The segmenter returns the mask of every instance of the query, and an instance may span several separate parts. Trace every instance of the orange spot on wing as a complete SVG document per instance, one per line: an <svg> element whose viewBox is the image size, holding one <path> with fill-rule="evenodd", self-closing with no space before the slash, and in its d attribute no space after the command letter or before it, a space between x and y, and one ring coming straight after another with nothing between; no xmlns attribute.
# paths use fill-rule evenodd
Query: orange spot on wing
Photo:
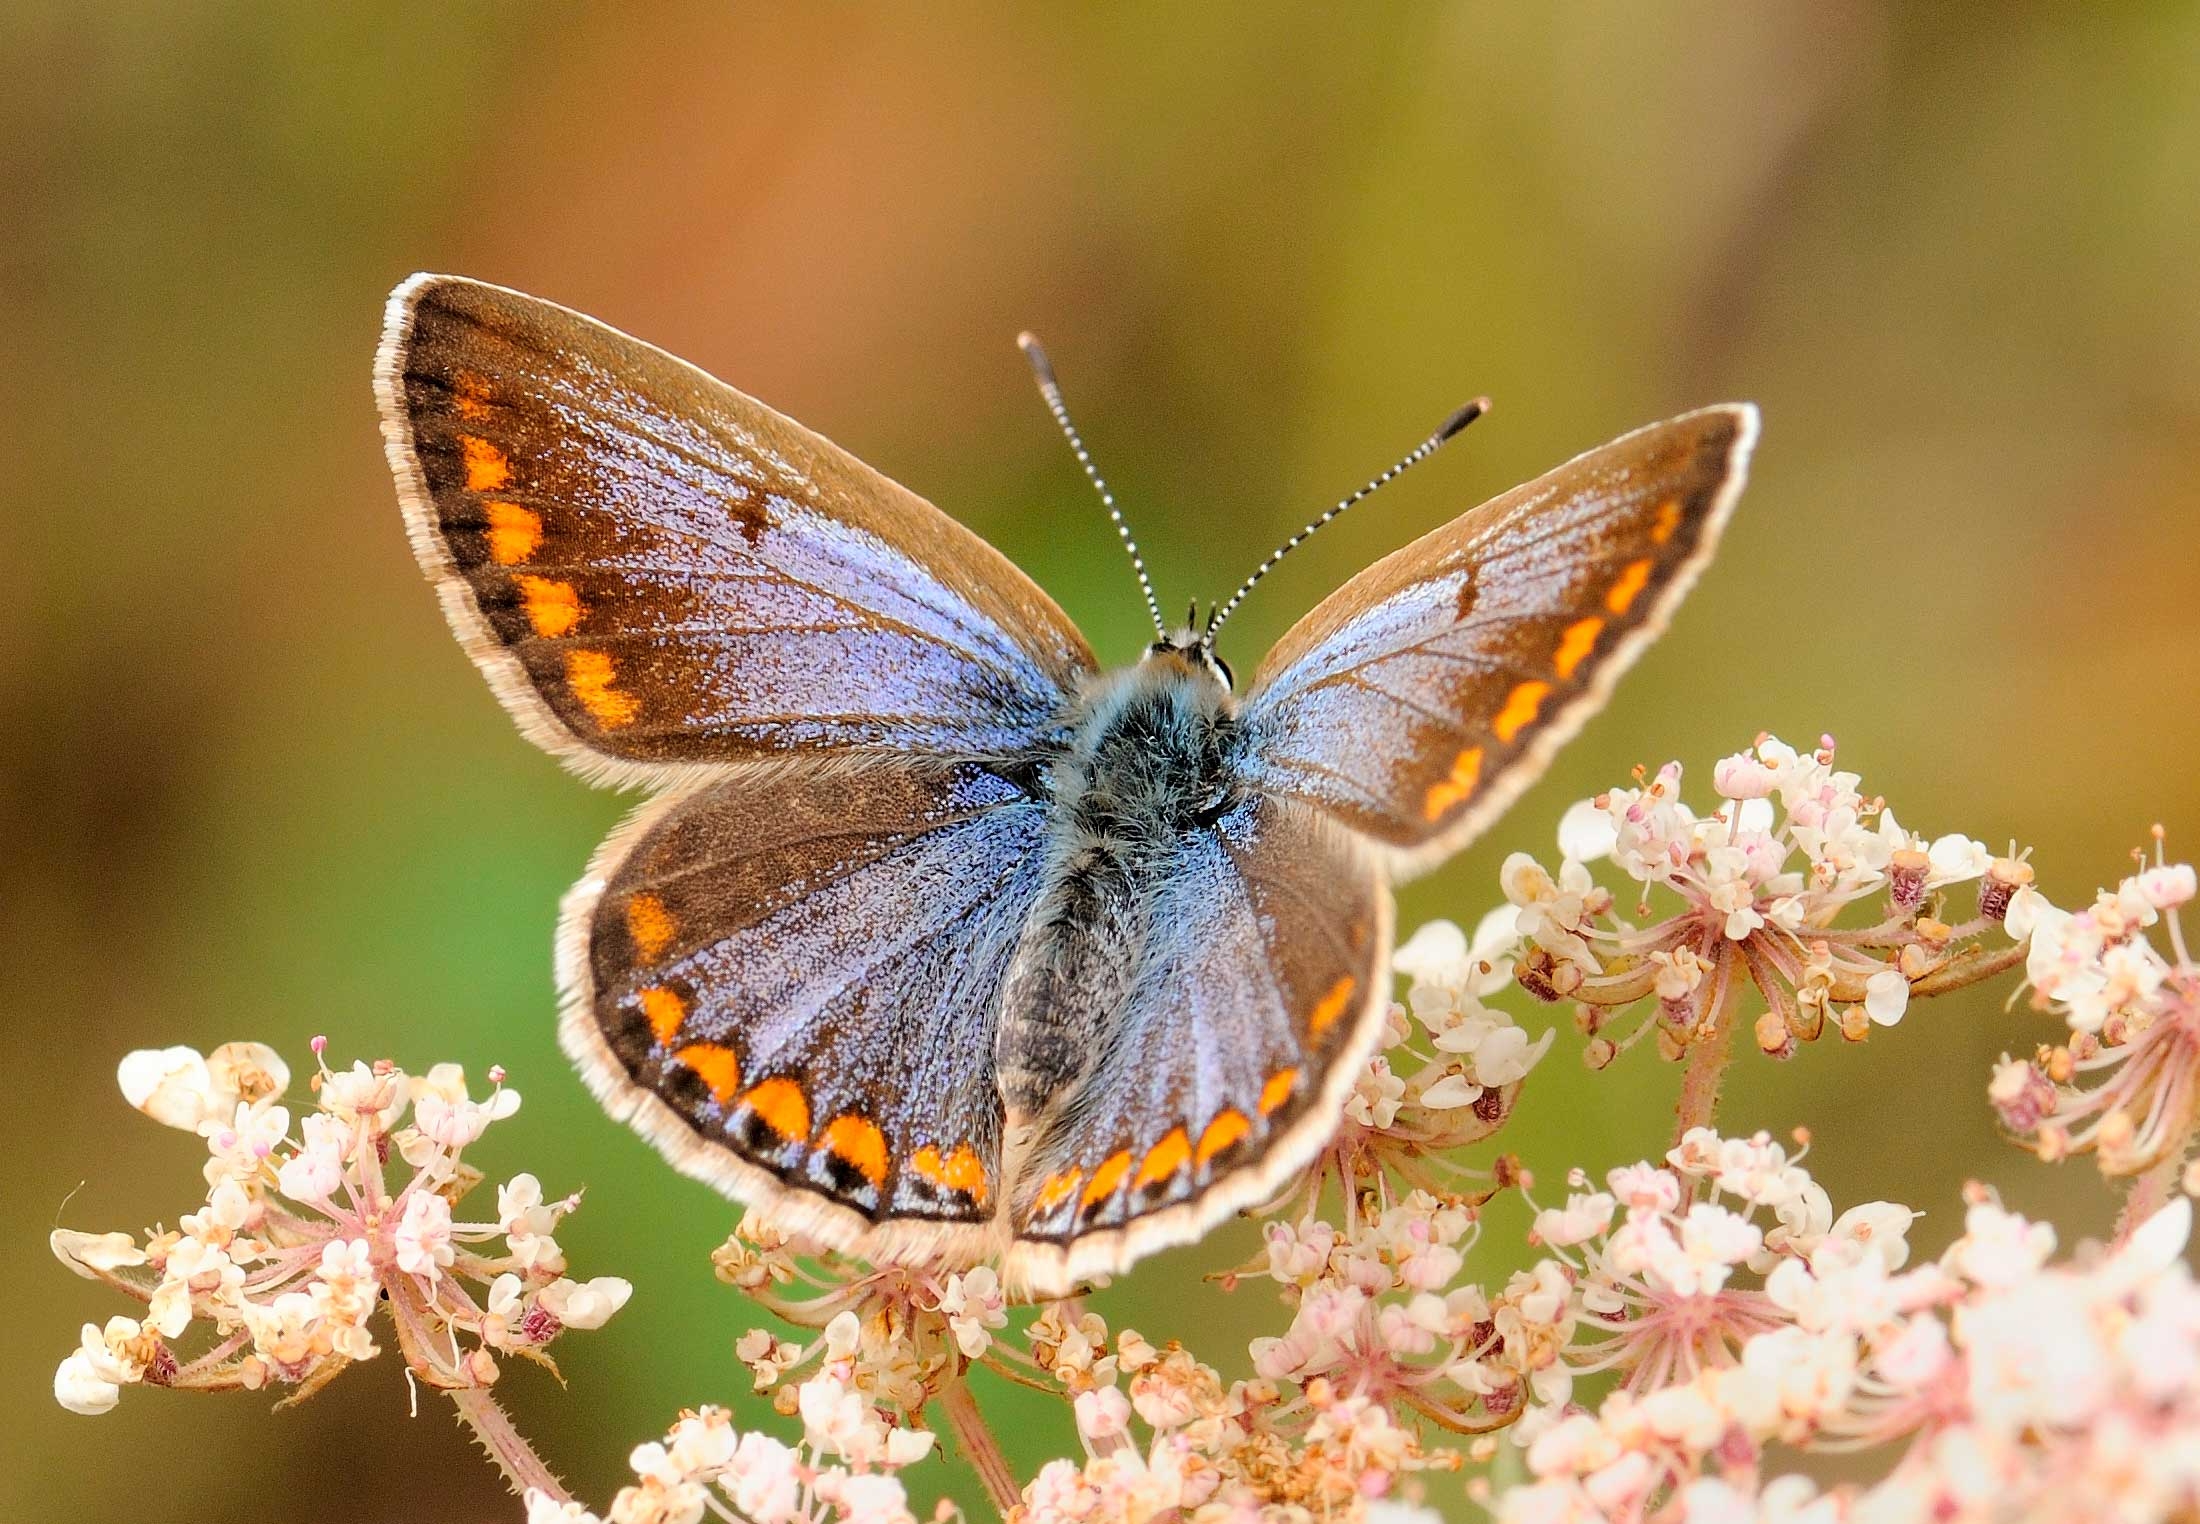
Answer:
<svg viewBox="0 0 2200 1524"><path fill-rule="evenodd" d="M1588 616L1568 626L1564 632L1553 663L1561 680L1569 680L1580 665L1593 651L1606 622L1602 617Z"/></svg>
<svg viewBox="0 0 2200 1524"><path fill-rule="evenodd" d="M1289 1099L1295 1087L1298 1077L1298 1069L1287 1066L1273 1074L1264 1085L1257 1107L1263 1117L1271 1115Z"/></svg>
<svg viewBox="0 0 2200 1524"><path fill-rule="evenodd" d="M729 1103L739 1089L740 1071L737 1055L730 1048L715 1044L698 1043L683 1047L674 1054L674 1058L701 1077L721 1104Z"/></svg>
<svg viewBox="0 0 2200 1524"><path fill-rule="evenodd" d="M1424 814L1430 820L1436 820L1458 803L1471 795L1477 786L1483 759L1483 748L1476 746L1461 751L1455 760L1450 775L1430 787L1424 802Z"/></svg>
<svg viewBox="0 0 2200 1524"><path fill-rule="evenodd" d="M1644 558L1628 564L1607 592L1605 602L1610 612L1616 615L1624 615L1647 584L1654 564L1652 558Z"/></svg>
<svg viewBox="0 0 2200 1524"><path fill-rule="evenodd" d="M1088 1208L1106 1200L1118 1190L1129 1173L1131 1165L1131 1155L1127 1148L1112 1155L1096 1168L1081 1197L1082 1204Z"/></svg>
<svg viewBox="0 0 2200 1524"><path fill-rule="evenodd" d="M657 895L644 893L636 895L628 901L625 910L626 926L637 950L645 961L653 960L669 946L677 932L677 921Z"/></svg>
<svg viewBox="0 0 2200 1524"><path fill-rule="evenodd" d="M490 410L488 403L490 392L487 381L476 373L461 370L454 379L454 405L460 416L469 420L478 420L486 416Z"/></svg>
<svg viewBox="0 0 2200 1524"><path fill-rule="evenodd" d="M787 1140L799 1142L807 1140L810 1130L810 1115L806 1096L800 1084L791 1078L777 1077L761 1081L743 1096L744 1103L768 1126Z"/></svg>
<svg viewBox="0 0 2200 1524"><path fill-rule="evenodd" d="M968 1143L959 1144L944 1156L933 1145L925 1145L912 1157L911 1168L915 1173L944 1188L966 1193L982 1204L988 1192L984 1168L975 1151Z"/></svg>
<svg viewBox="0 0 2200 1524"><path fill-rule="evenodd" d="M577 649L566 652L566 676L568 687L602 728L615 729L632 723L640 713L640 700L614 686L615 672L612 657L601 651Z"/></svg>
<svg viewBox="0 0 2200 1524"><path fill-rule="evenodd" d="M1053 1174L1043 1184L1034 1201L1033 1209L1036 1214L1045 1214L1057 1208L1072 1197L1083 1178L1082 1169L1073 1168Z"/></svg>
<svg viewBox="0 0 2200 1524"><path fill-rule="evenodd" d="M1250 1123L1244 1114L1234 1109L1226 1109L1215 1116L1203 1133L1197 1148L1196 1162L1203 1170L1213 1158L1249 1135Z"/></svg>
<svg viewBox="0 0 2200 1524"><path fill-rule="evenodd" d="M686 1002L675 992L662 986L643 988L638 997L645 1016L659 1044L669 1046L680 1030L687 1011Z"/></svg>
<svg viewBox="0 0 2200 1524"><path fill-rule="evenodd" d="M1168 1133L1145 1155L1133 1184L1134 1189L1141 1189L1168 1180L1183 1168L1191 1159L1191 1146L1185 1129L1181 1125Z"/></svg>
<svg viewBox="0 0 2200 1524"><path fill-rule="evenodd" d="M1501 741L1511 743L1525 727L1536 719L1544 698L1551 690L1551 684L1540 679L1520 682L1510 693L1503 708L1493 722L1492 729Z"/></svg>
<svg viewBox="0 0 2200 1524"><path fill-rule="evenodd" d="M478 493L503 489L511 479L510 460L499 447L487 440L470 434L460 434L458 440L462 454L467 490Z"/></svg>
<svg viewBox="0 0 2200 1524"><path fill-rule="evenodd" d="M538 636L549 640L569 634L577 625L584 610L577 592L570 583L523 574L517 578L528 617Z"/></svg>
<svg viewBox="0 0 2200 1524"><path fill-rule="evenodd" d="M1668 498L1658 505L1650 532L1653 543L1662 546L1669 541L1681 522L1683 510L1680 501L1675 498Z"/></svg>
<svg viewBox="0 0 2200 1524"><path fill-rule="evenodd" d="M483 504L488 520L487 537L492 558L500 565L509 566L525 560L539 548L543 535L541 518L534 511L518 504L491 499Z"/></svg>
<svg viewBox="0 0 2200 1524"><path fill-rule="evenodd" d="M1356 979L1349 975L1341 978L1334 984L1315 1007L1309 1017L1310 1031L1317 1036L1323 1033L1343 1015L1356 988Z"/></svg>
<svg viewBox="0 0 2200 1524"><path fill-rule="evenodd" d="M875 1187L882 1187L887 1173L888 1160L886 1139L880 1128L867 1118L851 1113L837 1118L826 1127L820 1145L829 1153L847 1163Z"/></svg>

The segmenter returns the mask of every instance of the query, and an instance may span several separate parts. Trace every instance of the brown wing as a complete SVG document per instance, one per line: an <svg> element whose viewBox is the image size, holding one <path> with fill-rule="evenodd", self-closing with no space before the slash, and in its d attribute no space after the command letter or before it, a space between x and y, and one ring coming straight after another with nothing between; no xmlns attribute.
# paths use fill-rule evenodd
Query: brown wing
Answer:
<svg viewBox="0 0 2200 1524"><path fill-rule="evenodd" d="M1748 404L1707 408L1638 430L1482 505L1370 567L1309 613L1267 656L1245 704L1247 776L1257 787L1306 801L1387 849L1397 872L1424 868L1461 847L1540 773L1552 755L1601 704L1616 679L1659 631L1706 562L1743 483L1758 416Z"/></svg>
<svg viewBox="0 0 2200 1524"><path fill-rule="evenodd" d="M976 765L922 768L806 757L678 790L648 805L608 843L565 904L560 943L564 1046L608 1110L645 1134L678 1168L768 1212L783 1228L874 1258L977 1256L989 1242L1000 1188L1001 1103L991 1064L1000 987L1041 878L1044 807Z"/></svg>
<svg viewBox="0 0 2200 1524"><path fill-rule="evenodd" d="M530 738L588 771L627 781L663 781L682 764L724 762L819 748L967 756L1014 754L1051 729L1092 656L1054 602L981 539L816 434L663 352L561 307L479 282L423 274L392 294L375 375L387 443L416 552L461 639Z"/></svg>

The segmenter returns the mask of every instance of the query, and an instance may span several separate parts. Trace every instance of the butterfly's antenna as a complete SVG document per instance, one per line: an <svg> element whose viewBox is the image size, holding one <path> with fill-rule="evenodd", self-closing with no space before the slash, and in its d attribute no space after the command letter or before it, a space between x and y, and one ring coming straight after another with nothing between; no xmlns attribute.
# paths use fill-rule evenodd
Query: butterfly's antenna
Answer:
<svg viewBox="0 0 2200 1524"><path fill-rule="evenodd" d="M1216 632L1256 585L1283 558L1326 524L1436 451L1492 406L1489 399L1485 397L1476 399L1453 413L1438 429L1397 462L1307 524L1270 554L1209 618L1201 642L1211 647Z"/></svg>
<svg viewBox="0 0 2200 1524"><path fill-rule="evenodd" d="M1042 395L1083 470L1099 496L1131 560L1158 637L1167 640L1167 631L1141 552L1104 479L1100 475L1069 416L1052 367L1037 337L1028 331L1018 335L1018 343L1029 362Z"/></svg>

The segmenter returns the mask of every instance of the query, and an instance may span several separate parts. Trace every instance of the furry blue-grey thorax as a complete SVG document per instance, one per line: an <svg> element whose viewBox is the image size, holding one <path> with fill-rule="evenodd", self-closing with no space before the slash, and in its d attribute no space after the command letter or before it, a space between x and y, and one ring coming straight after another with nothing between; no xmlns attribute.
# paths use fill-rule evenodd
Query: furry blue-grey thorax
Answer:
<svg viewBox="0 0 2200 1524"><path fill-rule="evenodd" d="M1072 712L1068 751L1048 773L1045 790L1058 811L1087 830L1124 832L1157 839L1218 816L1228 801L1237 733L1236 704L1221 670L1199 647L1156 646L1137 666L1105 674L1079 695Z"/></svg>

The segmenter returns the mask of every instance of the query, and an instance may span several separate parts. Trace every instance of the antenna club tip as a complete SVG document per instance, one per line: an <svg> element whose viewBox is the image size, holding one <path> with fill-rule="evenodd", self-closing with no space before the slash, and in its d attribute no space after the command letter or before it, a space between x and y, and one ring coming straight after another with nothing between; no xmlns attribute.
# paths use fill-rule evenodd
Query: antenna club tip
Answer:
<svg viewBox="0 0 2200 1524"><path fill-rule="evenodd" d="M1463 430L1476 419L1490 411L1492 406L1491 399L1485 396L1476 398L1454 412L1440 427L1434 437L1440 443L1448 440Z"/></svg>
<svg viewBox="0 0 2200 1524"><path fill-rule="evenodd" d="M1042 384L1054 384L1054 373L1050 361L1036 334L1026 329L1018 334L1016 342Z"/></svg>

